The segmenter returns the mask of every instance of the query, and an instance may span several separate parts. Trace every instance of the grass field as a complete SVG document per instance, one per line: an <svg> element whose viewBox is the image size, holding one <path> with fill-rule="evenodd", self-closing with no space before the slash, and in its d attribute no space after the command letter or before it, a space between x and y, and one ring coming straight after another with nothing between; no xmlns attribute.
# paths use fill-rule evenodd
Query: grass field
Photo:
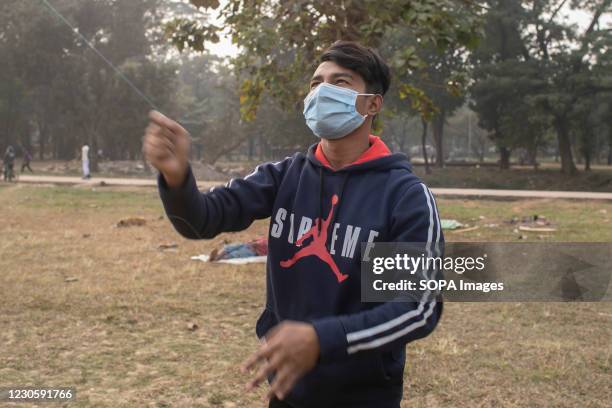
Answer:
<svg viewBox="0 0 612 408"><path fill-rule="evenodd" d="M68 407L262 407L263 388L253 394L243 394L242 387L247 379L236 367L258 346L253 328L264 301L264 266L238 266L190 261L189 256L207 252L225 240L240 240L267 232L266 221L256 222L248 231L222 235L211 241L188 241L177 235L164 215L155 189L100 188L0 185L0 386L19 385L75 386L78 399ZM611 406L612 303L447 303L441 323L430 337L408 345L404 407L598 407ZM514 216L545 215L559 231L547 235L522 233L525 240L588 241L612 241L612 202L534 200L501 201L438 200L441 216L480 226L474 231L445 234L448 240L518 240L513 225L507 222ZM114 227L120 219L132 216L144 217L146 225L125 228ZM159 251L159 244L178 243L176 251ZM199 326L195 331L188 328L192 322Z"/></svg>

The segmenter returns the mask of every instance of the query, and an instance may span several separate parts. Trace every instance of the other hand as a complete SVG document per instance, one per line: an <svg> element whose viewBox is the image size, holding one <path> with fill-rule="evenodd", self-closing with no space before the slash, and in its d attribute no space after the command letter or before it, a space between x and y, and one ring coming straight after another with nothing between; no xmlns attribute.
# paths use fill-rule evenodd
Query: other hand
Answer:
<svg viewBox="0 0 612 408"><path fill-rule="evenodd" d="M256 375L246 385L247 392L254 389L270 375L275 374L270 389L267 395L267 399L271 399L274 395L281 400L289 393L298 380L315 366L319 357L320 349L318 336L313 326L307 323L292 321L285 321L271 329L265 336L265 340L256 352L249 357L242 366L242 371L245 372L257 366L261 366Z"/></svg>

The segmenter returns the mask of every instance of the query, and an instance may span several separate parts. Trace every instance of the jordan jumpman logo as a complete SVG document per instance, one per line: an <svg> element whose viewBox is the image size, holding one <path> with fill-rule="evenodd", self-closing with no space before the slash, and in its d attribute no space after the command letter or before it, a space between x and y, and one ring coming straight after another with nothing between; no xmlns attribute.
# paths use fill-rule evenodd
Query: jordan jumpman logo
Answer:
<svg viewBox="0 0 612 408"><path fill-rule="evenodd" d="M301 247L304 241L312 236L312 241L307 245L294 254L292 258L280 262L280 266L284 268L292 267L299 259L308 256L316 256L330 267L335 275L339 283L348 278L348 274L342 274L326 247L326 243L328 234L328 229L333 213L334 208L339 200L337 195L333 195L332 200L332 205L329 213L326 219L322 222L321 218L316 218L315 223L312 228L302 235L296 242L296 246ZM322 225L320 229L318 228L321 221Z"/></svg>

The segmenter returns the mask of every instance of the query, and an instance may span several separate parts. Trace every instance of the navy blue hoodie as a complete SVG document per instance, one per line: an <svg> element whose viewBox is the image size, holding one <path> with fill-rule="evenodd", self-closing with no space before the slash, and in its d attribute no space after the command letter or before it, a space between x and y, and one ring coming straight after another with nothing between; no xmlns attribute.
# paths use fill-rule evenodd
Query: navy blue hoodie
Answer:
<svg viewBox="0 0 612 408"><path fill-rule="evenodd" d="M278 162L261 164L250 174L204 193L198 190L191 167L181 187L169 188L162 175L158 175L158 187L165 210L177 231L188 239L211 238L222 232L244 230L255 220L270 217L266 305L256 324L256 334L260 339L271 328L286 319L312 323L319 337L321 358L315 368L301 379L285 400L296 407L348 407L397 408L402 397L406 343L425 337L435 329L444 307L440 299L427 303L405 302L361 303L360 266L360 242L443 242L443 237L434 198L428 189L412 171L405 154L390 154L381 139L370 136L371 148L356 162L335 171L330 168L317 145L312 145L307 154L297 153Z"/></svg>

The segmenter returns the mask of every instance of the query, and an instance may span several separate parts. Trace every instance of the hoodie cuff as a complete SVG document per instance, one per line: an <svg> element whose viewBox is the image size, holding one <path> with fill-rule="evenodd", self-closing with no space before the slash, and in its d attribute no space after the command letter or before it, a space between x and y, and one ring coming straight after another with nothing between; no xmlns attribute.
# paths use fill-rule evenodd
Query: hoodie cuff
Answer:
<svg viewBox="0 0 612 408"><path fill-rule="evenodd" d="M332 316L310 321L319 337L320 354L319 361L321 363L325 363L339 360L347 356L347 345L345 329L340 319L335 316Z"/></svg>
<svg viewBox="0 0 612 408"><path fill-rule="evenodd" d="M161 172L158 173L157 180L158 187L162 200L166 201L178 197L183 197L190 192L195 188L197 191L197 184L190 165L188 165L187 170L185 177L183 181L180 185L176 187L172 187L168 186L167 182Z"/></svg>

